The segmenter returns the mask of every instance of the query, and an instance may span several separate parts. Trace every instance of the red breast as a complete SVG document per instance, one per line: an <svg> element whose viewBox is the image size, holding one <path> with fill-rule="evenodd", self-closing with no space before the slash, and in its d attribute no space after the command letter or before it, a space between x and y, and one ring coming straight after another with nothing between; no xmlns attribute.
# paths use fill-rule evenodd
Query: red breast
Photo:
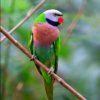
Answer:
<svg viewBox="0 0 100 100"><path fill-rule="evenodd" d="M33 35L33 39L36 46L41 47L48 47L46 48L50 47L53 42L57 39L59 35L59 31L58 28L52 26L47 23L39 23L35 25L35 27L34 25L32 29Z"/></svg>

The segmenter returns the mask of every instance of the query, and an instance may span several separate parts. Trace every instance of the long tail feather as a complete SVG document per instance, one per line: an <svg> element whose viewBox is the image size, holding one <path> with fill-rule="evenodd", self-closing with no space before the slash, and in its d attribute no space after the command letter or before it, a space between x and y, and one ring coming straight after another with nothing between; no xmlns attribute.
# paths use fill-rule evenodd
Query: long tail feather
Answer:
<svg viewBox="0 0 100 100"><path fill-rule="evenodd" d="M49 85L43 77L45 89L47 97L47 100L53 100L53 87L54 79L52 77L52 80L50 84Z"/></svg>

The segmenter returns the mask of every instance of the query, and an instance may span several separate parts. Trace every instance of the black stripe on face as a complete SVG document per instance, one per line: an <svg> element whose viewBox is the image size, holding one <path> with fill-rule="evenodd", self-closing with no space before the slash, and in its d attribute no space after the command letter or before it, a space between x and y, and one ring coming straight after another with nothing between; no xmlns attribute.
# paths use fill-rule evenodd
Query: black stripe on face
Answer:
<svg viewBox="0 0 100 100"><path fill-rule="evenodd" d="M61 24L59 22L55 22L50 20L47 18L46 17L46 21L50 24L54 26L57 26Z"/></svg>
<svg viewBox="0 0 100 100"><path fill-rule="evenodd" d="M57 16L62 16L64 15L55 13L52 15Z"/></svg>

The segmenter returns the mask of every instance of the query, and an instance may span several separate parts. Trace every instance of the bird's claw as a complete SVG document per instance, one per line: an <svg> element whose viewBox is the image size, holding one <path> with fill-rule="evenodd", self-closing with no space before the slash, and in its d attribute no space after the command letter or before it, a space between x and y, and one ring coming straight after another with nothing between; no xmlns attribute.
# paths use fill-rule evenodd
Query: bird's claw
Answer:
<svg viewBox="0 0 100 100"><path fill-rule="evenodd" d="M50 76L52 75L54 71L53 67L51 67L48 73L49 77Z"/></svg>
<svg viewBox="0 0 100 100"><path fill-rule="evenodd" d="M35 59L36 57L37 59L36 55L32 55L32 58L29 60L31 61Z"/></svg>

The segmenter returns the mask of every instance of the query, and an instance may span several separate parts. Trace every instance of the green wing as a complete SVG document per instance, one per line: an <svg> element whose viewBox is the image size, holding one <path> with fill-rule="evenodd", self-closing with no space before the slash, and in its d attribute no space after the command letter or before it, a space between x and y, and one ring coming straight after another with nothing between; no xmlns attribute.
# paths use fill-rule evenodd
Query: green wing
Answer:
<svg viewBox="0 0 100 100"><path fill-rule="evenodd" d="M28 36L28 40L29 50L32 55L35 54L35 47L33 41L33 34L31 30ZM36 67L39 73L42 75L41 71L39 66L35 64Z"/></svg>
<svg viewBox="0 0 100 100"><path fill-rule="evenodd" d="M29 50L32 55L33 53L33 35L32 31L30 31L28 36L28 40Z"/></svg>
<svg viewBox="0 0 100 100"><path fill-rule="evenodd" d="M57 73L58 67L59 54L60 44L60 37L58 37L56 41L55 41L53 45L54 45L55 57L55 68L54 72Z"/></svg>

